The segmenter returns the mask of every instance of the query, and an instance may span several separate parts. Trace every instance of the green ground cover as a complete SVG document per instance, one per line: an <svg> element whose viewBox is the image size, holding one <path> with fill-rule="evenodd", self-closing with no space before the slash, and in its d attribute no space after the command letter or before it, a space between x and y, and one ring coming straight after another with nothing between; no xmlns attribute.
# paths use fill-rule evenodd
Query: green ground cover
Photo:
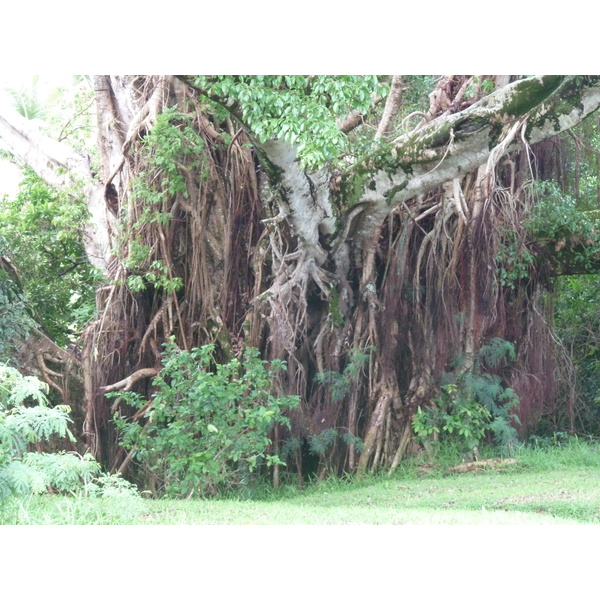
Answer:
<svg viewBox="0 0 600 600"><path fill-rule="evenodd" d="M245 499L237 497L191 500L156 500L137 498L85 498L41 496L14 503L4 508L3 524L170 524L300 525L351 524L460 524L479 525L502 524L583 524L600 523L600 446L573 441L563 446L540 449L522 449L516 454L517 462L501 469L447 475L448 460L439 459L434 466L415 463L405 465L394 477L374 477L361 480L330 480L312 484L300 489L287 485L275 491L265 488L255 490Z"/></svg>

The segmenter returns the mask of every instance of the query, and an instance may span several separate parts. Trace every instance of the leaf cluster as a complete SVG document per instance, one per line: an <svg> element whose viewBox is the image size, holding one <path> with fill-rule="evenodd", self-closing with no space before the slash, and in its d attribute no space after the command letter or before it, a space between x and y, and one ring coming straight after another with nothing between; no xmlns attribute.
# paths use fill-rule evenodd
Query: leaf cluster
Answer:
<svg viewBox="0 0 600 600"><path fill-rule="evenodd" d="M445 433L447 438L463 442L466 450L470 450L477 446L487 430L491 415L488 410L474 399L459 393L458 385L454 384L447 384L441 388L441 395L433 399L432 406L423 409L419 406L413 422L413 429L419 438L425 439L435 434Z"/></svg>
<svg viewBox="0 0 600 600"><path fill-rule="evenodd" d="M501 230L502 242L499 246L498 253L496 259L498 276L500 284L504 287L515 291L522 281L529 278L536 261L535 255L527 249L527 248L518 238L515 231L511 229Z"/></svg>
<svg viewBox="0 0 600 600"><path fill-rule="evenodd" d="M314 169L335 158L347 147L347 137L338 129L337 122L356 109L365 115L374 107L374 96L385 96L389 89L374 76L201 76L196 79L196 85L205 91L210 98L217 98L223 105L237 108L241 119L260 143L277 139L287 142L297 148L299 158L306 168Z"/></svg>
<svg viewBox="0 0 600 600"><path fill-rule="evenodd" d="M485 95L489 94L495 90L495 84L493 80L483 77L475 76L472 82L468 85L464 95L466 99L467 98L474 98L480 95Z"/></svg>
<svg viewBox="0 0 600 600"><path fill-rule="evenodd" d="M143 140L139 151L146 170L141 173L134 185L134 197L138 197L151 205L161 205L180 192L186 199L188 195L184 167L189 170L203 169L203 152L205 148L204 141L193 124L193 115L180 111L177 107L166 108L157 118L155 125Z"/></svg>

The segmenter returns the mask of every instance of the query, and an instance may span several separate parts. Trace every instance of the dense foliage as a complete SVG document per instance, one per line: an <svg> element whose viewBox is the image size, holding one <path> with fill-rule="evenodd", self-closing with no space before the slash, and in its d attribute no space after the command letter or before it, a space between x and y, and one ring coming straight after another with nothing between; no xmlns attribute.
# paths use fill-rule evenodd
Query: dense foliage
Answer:
<svg viewBox="0 0 600 600"><path fill-rule="evenodd" d="M557 432L571 431L594 436L600 435L600 354L599 348L600 314L598 307L598 295L600 291L600 279L596 274L564 277L557 282L555 292L556 331L573 368L565 374L564 391L565 398L571 396L572 402L561 405L561 410L549 415L543 420L538 429L539 435L553 435Z"/></svg>
<svg viewBox="0 0 600 600"><path fill-rule="evenodd" d="M95 310L94 293L100 279L87 260L83 244L83 227L89 216L84 203L51 188L31 171L25 171L16 198L5 197L0 204L0 253L8 256L14 267L13 275L22 287L20 291L21 301L28 309L28 315L36 319L50 337L63 346L76 341L86 322L93 316ZM27 318L12 314L1 318L6 327L24 326ZM8 280L11 274L0 270L0 276ZM20 306L16 304L11 307L13 312ZM4 284L16 286L16 282Z"/></svg>

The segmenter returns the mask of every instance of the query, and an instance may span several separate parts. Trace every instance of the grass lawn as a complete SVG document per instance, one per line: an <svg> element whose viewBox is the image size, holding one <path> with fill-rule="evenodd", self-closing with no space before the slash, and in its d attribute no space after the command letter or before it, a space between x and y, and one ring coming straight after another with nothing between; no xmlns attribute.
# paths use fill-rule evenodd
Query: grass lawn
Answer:
<svg viewBox="0 0 600 600"><path fill-rule="evenodd" d="M213 524L258 525L395 524L450 524L473 525L512 524L567 524L600 523L600 447L577 442L563 447L540 450L522 449L517 456L517 462L500 470L446 475L443 464L426 473L415 465L409 465L392 477L373 477L358 481L330 480L299 489L288 486L275 491L264 491L255 499L160 500L124 499L89 499L58 497L37 497L5 509L3 522L7 524Z"/></svg>

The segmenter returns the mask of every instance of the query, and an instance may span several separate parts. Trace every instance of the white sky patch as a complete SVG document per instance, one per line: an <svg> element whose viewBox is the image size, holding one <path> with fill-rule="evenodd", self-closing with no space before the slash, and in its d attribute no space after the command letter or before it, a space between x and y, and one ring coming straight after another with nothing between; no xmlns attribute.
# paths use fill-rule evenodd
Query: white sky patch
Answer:
<svg viewBox="0 0 600 600"><path fill-rule="evenodd" d="M16 195L21 177L20 169L6 160L0 160L0 196L8 195L12 197Z"/></svg>

